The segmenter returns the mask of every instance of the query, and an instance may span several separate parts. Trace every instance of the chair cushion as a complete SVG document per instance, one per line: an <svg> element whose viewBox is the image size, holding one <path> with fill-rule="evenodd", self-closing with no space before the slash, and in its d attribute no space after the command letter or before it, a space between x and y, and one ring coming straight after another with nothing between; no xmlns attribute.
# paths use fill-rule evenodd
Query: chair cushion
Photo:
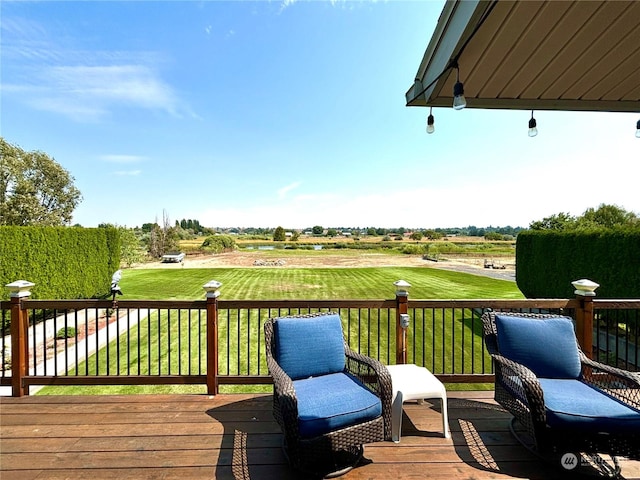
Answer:
<svg viewBox="0 0 640 480"><path fill-rule="evenodd" d="M548 318L529 318L513 316L505 316L497 314L496 319L497 338L498 348L501 355L525 366L532 370L538 377L553 378L578 378L581 373L581 364L572 320L566 317Z"/></svg>
<svg viewBox="0 0 640 480"><path fill-rule="evenodd" d="M551 427L579 432L604 432L631 433L640 431L640 411L629 407L602 391L592 387L578 380L568 379L548 379L539 379L543 392L547 419L546 423Z"/></svg>
<svg viewBox="0 0 640 480"><path fill-rule="evenodd" d="M276 361L293 380L343 371L345 367L345 354L341 318L336 314L311 317L282 317L275 320L274 327Z"/></svg>
<svg viewBox="0 0 640 480"><path fill-rule="evenodd" d="M311 438L377 418L382 414L382 407L380 399L363 386L358 380L346 373L335 373L323 376L298 380L293 382L298 404L298 418L299 430L301 438Z"/></svg>

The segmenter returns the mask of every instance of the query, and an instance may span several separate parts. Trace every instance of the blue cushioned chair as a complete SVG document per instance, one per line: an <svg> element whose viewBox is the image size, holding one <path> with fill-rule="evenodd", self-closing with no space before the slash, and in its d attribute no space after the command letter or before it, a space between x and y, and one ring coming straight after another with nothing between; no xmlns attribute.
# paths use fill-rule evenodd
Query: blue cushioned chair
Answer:
<svg viewBox="0 0 640 480"><path fill-rule="evenodd" d="M597 459L598 467L605 473L615 476L621 473L616 455L640 461L640 375L602 364L587 358L577 345L572 318L555 315L489 312L483 315L484 340L495 365L495 400L515 416L511 430L523 444L542 456L560 459L565 454L583 453ZM600 453L612 455L613 465L601 463ZM524 432L519 434L515 422L519 423Z"/></svg>
<svg viewBox="0 0 640 480"><path fill-rule="evenodd" d="M274 381L273 413L284 434L284 450L293 467L322 476L336 476L349 470L362 457L362 444L391 439L391 403L392 395L391 378L385 366L376 360L359 354L351 350L344 340L341 318L337 314L323 313L310 315L283 317L269 320L265 323L266 353L269 371Z"/></svg>

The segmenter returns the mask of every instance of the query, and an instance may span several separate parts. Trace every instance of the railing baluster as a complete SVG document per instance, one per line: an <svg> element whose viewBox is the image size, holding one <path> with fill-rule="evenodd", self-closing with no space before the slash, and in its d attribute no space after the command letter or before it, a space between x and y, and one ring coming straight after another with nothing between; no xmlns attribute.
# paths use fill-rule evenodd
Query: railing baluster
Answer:
<svg viewBox="0 0 640 480"><path fill-rule="evenodd" d="M206 304L153 301L150 306L139 301L121 300L112 322L100 315L113 305L107 301L64 301L26 300L24 318L30 313L31 337L25 345L26 385L37 385L40 377L48 377L41 383L99 384L102 376L105 384L132 383L131 376L149 377L139 383L195 383L206 378L207 355L203 347L208 343L204 333ZM357 351L388 364L393 363L397 350L397 312L391 300L379 301L298 301L219 301L219 331L217 339L227 344L219 352L221 383L269 383L269 377L265 367L263 332L264 320L277 316L335 310L344 320L346 341ZM495 300L467 301L411 300L407 309L411 319L407 333L406 361L427 367L435 374L445 376L490 374L494 371L481 336L480 316L489 307L496 310L561 312L574 315L579 306L577 299L565 300ZM637 370L639 351L627 346L639 343L640 300L612 301L597 299L594 303L594 315L597 320L594 342L604 360L630 370ZM75 336L50 343L47 351L44 337L73 326L76 332ZM0 354L7 350L7 339L1 339ZM5 386L10 379L3 370L0 377ZM6 318L8 303L2 303L2 316ZM78 344L82 335L84 346Z"/></svg>

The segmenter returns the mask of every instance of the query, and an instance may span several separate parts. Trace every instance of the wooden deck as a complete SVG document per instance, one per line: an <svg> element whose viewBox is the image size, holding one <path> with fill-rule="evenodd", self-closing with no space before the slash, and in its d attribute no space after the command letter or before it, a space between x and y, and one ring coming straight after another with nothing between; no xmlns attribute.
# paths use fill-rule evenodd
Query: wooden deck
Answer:
<svg viewBox="0 0 640 480"><path fill-rule="evenodd" d="M138 396L77 396L0 398L0 476L3 480L24 479L265 479L284 480L304 477L290 470L281 451L281 435L271 413L271 397L263 395L220 395L216 397L184 395L165 396L142 395ZM492 392L449 392L451 440L442 437L439 407L406 403L402 443L382 442L366 446L363 463L342 478L346 480L405 479L488 479L527 478L535 479L578 478L541 462L514 441L508 429L510 416L492 401ZM622 461L624 478L640 478L640 462Z"/></svg>

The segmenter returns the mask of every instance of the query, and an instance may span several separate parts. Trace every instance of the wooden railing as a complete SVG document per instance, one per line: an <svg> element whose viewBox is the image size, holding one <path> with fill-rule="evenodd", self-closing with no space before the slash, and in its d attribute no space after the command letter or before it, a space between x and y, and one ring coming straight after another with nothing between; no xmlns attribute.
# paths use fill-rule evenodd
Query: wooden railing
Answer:
<svg viewBox="0 0 640 480"><path fill-rule="evenodd" d="M25 294L11 296L11 301L0 303L3 325L10 325L10 337L5 330L0 341L0 353L5 361L0 376L0 385L11 386L13 396L26 395L31 385L120 385L205 384L209 395L218 393L220 385L250 385L271 383L265 360L263 326L267 318L324 311L337 311L343 320L345 336L351 348L388 364L414 363L427 367L444 382L484 383L493 381L492 365L482 338L481 314L486 310L530 312L542 311L569 315L576 319L577 335L584 352L631 370L638 370L640 300L606 300L578 295L575 299L513 300L414 300L399 290L393 300L221 300L215 291L204 300L189 301L89 300L32 300Z"/></svg>

